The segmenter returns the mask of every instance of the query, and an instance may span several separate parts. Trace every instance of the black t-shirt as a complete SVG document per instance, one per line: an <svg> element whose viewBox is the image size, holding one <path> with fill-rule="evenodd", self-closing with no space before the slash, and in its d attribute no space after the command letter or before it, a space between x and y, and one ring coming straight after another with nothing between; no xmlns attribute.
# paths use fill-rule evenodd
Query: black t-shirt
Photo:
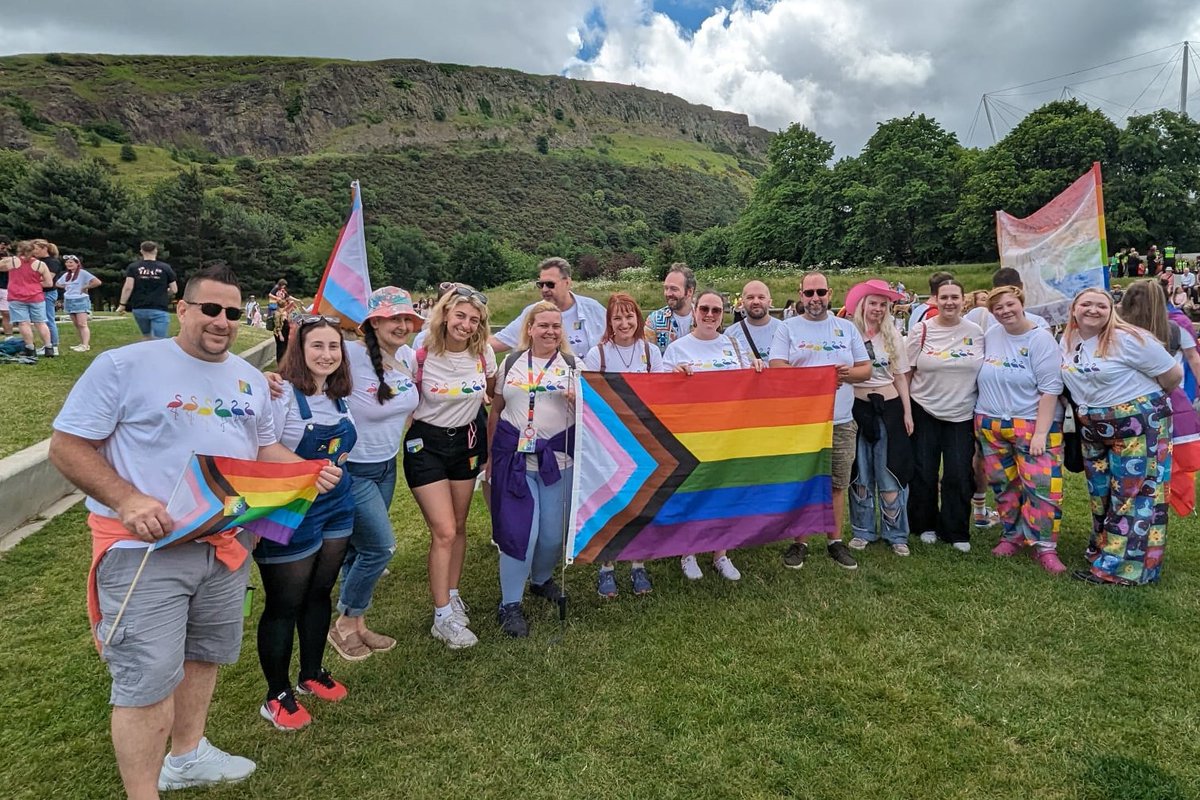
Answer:
<svg viewBox="0 0 1200 800"><path fill-rule="evenodd" d="M177 281L176 276L170 265L159 261L140 260L130 264L125 273L125 278L133 278L134 282L127 308L131 310L142 309L167 310L169 301L168 292L168 285Z"/></svg>
<svg viewBox="0 0 1200 800"><path fill-rule="evenodd" d="M40 259L48 268L52 274L54 283L57 283L58 278L65 270L65 266L61 260L52 256L48 256ZM59 291L57 288L52 289L48 288L44 290L47 294Z"/></svg>

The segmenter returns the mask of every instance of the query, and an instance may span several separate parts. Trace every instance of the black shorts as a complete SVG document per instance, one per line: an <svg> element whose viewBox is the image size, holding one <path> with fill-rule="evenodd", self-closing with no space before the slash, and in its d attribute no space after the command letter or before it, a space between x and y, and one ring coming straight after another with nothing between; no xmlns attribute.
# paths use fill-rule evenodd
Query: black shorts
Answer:
<svg viewBox="0 0 1200 800"><path fill-rule="evenodd" d="M411 489L444 480L458 481L475 480L487 459L486 414L481 410L480 414L470 425L457 428L444 428L417 421L413 422L402 441L404 478Z"/></svg>

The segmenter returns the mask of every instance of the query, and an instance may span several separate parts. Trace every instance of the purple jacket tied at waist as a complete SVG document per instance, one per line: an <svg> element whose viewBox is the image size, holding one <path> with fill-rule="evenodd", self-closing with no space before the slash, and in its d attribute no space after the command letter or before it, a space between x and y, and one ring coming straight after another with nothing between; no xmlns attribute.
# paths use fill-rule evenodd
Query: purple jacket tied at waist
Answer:
<svg viewBox="0 0 1200 800"><path fill-rule="evenodd" d="M533 520L534 504L527 481L527 454L516 451L520 433L511 423L502 419L498 422L491 444L490 469L493 540L504 554L521 561L525 560ZM537 439L535 453L538 463L538 472L544 484L553 485L562 478L554 452L570 453L566 444L574 437L574 425L549 439Z"/></svg>

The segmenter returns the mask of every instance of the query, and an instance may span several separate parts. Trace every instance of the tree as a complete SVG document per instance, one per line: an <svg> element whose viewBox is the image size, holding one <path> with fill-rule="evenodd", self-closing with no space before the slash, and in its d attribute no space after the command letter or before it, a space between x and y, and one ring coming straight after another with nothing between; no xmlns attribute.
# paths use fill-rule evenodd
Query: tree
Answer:
<svg viewBox="0 0 1200 800"><path fill-rule="evenodd" d="M545 155L549 152L549 137L543 134L536 137L536 149L538 153Z"/></svg>
<svg viewBox="0 0 1200 800"><path fill-rule="evenodd" d="M1118 157L1113 167L1106 170L1105 201L1113 210L1105 216L1110 248L1154 242L1190 246L1200 239L1200 217L1195 204L1195 190L1200 184L1200 123L1172 111L1162 110L1146 115L1130 117L1118 140Z"/></svg>
<svg viewBox="0 0 1200 800"><path fill-rule="evenodd" d="M120 160L124 162L135 162L138 158L137 152L131 144L126 143L121 145L119 153Z"/></svg>
<svg viewBox="0 0 1200 800"><path fill-rule="evenodd" d="M367 229L368 239L377 245L382 255L384 269L391 285L411 289L424 288L435 285L442 279L446 264L446 256L438 246L426 238L420 229L414 227L374 226Z"/></svg>
<svg viewBox="0 0 1200 800"><path fill-rule="evenodd" d="M457 234L451 239L449 262L452 279L482 289L489 288L505 282L509 279L508 265L500 249L490 235L482 231L462 234Z"/></svg>
<svg viewBox="0 0 1200 800"><path fill-rule="evenodd" d="M661 227L664 232L671 233L680 233L683 229L683 216L681 211L678 207L670 206L663 211L661 219Z"/></svg>

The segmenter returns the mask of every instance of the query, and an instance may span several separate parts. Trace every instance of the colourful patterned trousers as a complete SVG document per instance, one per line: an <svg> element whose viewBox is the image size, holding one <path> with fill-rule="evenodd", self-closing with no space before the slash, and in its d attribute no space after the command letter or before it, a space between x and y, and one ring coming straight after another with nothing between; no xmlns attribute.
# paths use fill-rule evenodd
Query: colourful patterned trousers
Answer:
<svg viewBox="0 0 1200 800"><path fill-rule="evenodd" d="M976 435L980 446L986 477L996 498L996 506L1003 529L1003 538L1021 545L1035 545L1041 550L1055 550L1061 523L1063 487L1062 471L1063 439L1060 423L1054 423L1047 435L1046 450L1039 456L1032 456L1029 449L1035 426L1035 419L1004 419L977 414L975 419Z"/></svg>
<svg viewBox="0 0 1200 800"><path fill-rule="evenodd" d="M1167 538L1168 492L1171 469L1172 412L1166 395L1155 394L1107 408L1079 408L1082 447L1091 503L1093 530L1087 553L1093 574L1106 580L1141 584L1156 581L1159 577Z"/></svg>

